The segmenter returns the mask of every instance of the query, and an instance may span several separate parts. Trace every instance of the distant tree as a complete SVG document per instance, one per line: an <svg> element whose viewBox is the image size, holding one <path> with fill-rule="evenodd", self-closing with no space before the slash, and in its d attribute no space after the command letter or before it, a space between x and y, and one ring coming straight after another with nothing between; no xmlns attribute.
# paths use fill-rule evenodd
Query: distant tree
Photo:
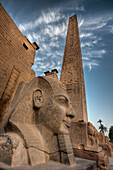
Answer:
<svg viewBox="0 0 113 170"><path fill-rule="evenodd" d="M110 142L113 142L113 126L111 126L109 130L109 136Z"/></svg>
<svg viewBox="0 0 113 170"><path fill-rule="evenodd" d="M106 127L101 123L104 122L100 119L96 122L99 123L100 123L99 129L101 133L103 133L107 132L107 127Z"/></svg>
<svg viewBox="0 0 113 170"><path fill-rule="evenodd" d="M102 122L104 122L100 119L96 122L101 124L100 125L100 127Z"/></svg>
<svg viewBox="0 0 113 170"><path fill-rule="evenodd" d="M104 126L104 132L105 132L109 131L106 129L108 128Z"/></svg>

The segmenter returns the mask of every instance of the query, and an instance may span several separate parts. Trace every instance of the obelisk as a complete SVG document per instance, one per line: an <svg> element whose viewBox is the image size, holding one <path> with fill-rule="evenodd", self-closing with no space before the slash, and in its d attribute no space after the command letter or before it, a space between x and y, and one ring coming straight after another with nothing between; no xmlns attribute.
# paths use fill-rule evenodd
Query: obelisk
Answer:
<svg viewBox="0 0 113 170"><path fill-rule="evenodd" d="M66 40L64 55L63 60L61 75L61 80L65 85L67 89L67 91L71 100L73 108L74 108L76 115L74 119L73 118L73 122L88 122L87 110L86 99L85 89L84 78L83 70L82 59L81 51L79 34L77 18L75 14L74 16L70 17L69 20L67 35Z"/></svg>

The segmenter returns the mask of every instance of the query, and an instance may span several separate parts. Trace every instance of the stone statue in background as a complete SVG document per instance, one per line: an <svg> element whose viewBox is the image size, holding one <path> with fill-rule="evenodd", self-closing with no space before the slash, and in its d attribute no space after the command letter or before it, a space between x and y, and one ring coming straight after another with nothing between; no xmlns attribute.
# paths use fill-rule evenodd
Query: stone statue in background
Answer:
<svg viewBox="0 0 113 170"><path fill-rule="evenodd" d="M88 145L92 146L96 146L95 147L99 145L98 135L98 131L97 130L92 124L93 123L88 122Z"/></svg>
<svg viewBox="0 0 113 170"><path fill-rule="evenodd" d="M71 124L71 120L74 116L74 112L71 106L70 101L68 96L64 85L58 80L53 78L47 77L38 77L33 79L30 83L26 84L25 83L21 83L17 90L17 91L13 100L10 108L7 114L7 118L3 124L1 131L0 140L0 161L6 164L10 165L14 167L21 166L25 166L29 165L34 166L43 163L45 163L50 160L61 162L65 164L74 165L75 163L73 152L68 130ZM5 130L3 134L4 128Z"/></svg>

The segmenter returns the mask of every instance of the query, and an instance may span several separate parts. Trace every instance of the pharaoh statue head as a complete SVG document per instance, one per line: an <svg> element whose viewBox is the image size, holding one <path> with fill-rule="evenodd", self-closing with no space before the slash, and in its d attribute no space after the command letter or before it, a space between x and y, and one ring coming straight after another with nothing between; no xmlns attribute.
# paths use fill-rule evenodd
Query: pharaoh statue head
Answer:
<svg viewBox="0 0 113 170"><path fill-rule="evenodd" d="M26 83L21 83L18 88L9 110L7 114L7 118L3 123L2 130L4 127L5 133L1 135L7 140L7 137L11 140L12 144L11 146L12 150L10 165L14 166L31 165L35 165L46 162L50 160L56 161L71 165L75 164L72 147L69 135L69 128L71 124L71 120L74 116L74 112L71 106L70 100L65 87L60 81L54 78L43 76L45 77L37 77L33 79L30 83L24 84ZM20 155L24 154L23 159ZM3 161L6 163L8 162Z"/></svg>

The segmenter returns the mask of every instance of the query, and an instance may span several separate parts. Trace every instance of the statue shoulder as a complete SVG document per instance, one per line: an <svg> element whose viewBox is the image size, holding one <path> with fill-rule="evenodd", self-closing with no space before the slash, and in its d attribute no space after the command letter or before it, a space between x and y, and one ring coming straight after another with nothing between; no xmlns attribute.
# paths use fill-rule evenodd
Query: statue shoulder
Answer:
<svg viewBox="0 0 113 170"><path fill-rule="evenodd" d="M13 165L11 164L15 165L19 163L20 165L20 162L23 162L22 158L19 158L18 155L21 149L22 153L23 151L24 159L26 159L26 163L27 161L27 155L26 150L24 146L24 143L22 139L18 134L10 132L11 133L1 134L0 137L0 162L2 162L9 165Z"/></svg>
<svg viewBox="0 0 113 170"><path fill-rule="evenodd" d="M10 165L11 163L13 152L13 144L11 139L10 136L9 136L6 134L1 134L0 137L0 162L2 162Z"/></svg>

